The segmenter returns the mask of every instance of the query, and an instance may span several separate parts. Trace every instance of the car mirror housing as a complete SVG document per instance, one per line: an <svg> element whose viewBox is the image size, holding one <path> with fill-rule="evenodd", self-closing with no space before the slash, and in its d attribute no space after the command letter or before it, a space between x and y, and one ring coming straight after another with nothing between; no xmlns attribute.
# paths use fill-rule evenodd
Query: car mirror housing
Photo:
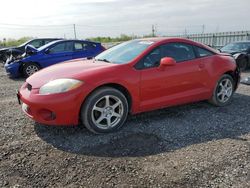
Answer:
<svg viewBox="0 0 250 188"><path fill-rule="evenodd" d="M172 66L176 65L176 60L172 59L174 58L169 57L165 57L161 59L160 66L163 67L168 66Z"/></svg>

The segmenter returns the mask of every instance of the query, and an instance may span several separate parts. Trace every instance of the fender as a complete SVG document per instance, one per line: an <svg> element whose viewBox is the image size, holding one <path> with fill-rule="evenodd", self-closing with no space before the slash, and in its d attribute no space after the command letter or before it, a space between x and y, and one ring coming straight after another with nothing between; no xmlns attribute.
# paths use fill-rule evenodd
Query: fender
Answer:
<svg viewBox="0 0 250 188"><path fill-rule="evenodd" d="M232 56L236 59L234 60L238 60L244 58L248 58L246 54L242 53L237 53Z"/></svg>

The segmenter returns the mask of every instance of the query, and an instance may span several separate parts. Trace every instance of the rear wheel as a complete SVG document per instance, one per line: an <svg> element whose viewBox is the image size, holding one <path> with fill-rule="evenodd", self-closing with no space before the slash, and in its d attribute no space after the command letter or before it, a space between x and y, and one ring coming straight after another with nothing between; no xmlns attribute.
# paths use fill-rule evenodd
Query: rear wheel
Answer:
<svg viewBox="0 0 250 188"><path fill-rule="evenodd" d="M35 63L25 63L22 70L24 77L28 77L30 76L39 70L41 68Z"/></svg>
<svg viewBox="0 0 250 188"><path fill-rule="evenodd" d="M97 90L88 97L81 110L81 119L83 123L87 129L94 133L107 133L114 132L121 128L127 118L128 112L128 103L126 97L120 91L110 87L104 87Z"/></svg>
<svg viewBox="0 0 250 188"><path fill-rule="evenodd" d="M216 106L224 106L230 103L232 99L232 97L234 93L234 82L233 78L229 75L226 74L222 76L217 83L213 93L213 94L212 98L208 101Z"/></svg>

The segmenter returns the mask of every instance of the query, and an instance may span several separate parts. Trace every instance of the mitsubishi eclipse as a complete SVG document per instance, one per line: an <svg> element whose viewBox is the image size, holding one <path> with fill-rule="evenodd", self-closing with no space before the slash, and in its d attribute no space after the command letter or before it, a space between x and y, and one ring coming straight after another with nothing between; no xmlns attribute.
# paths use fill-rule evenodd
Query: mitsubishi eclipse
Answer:
<svg viewBox="0 0 250 188"><path fill-rule="evenodd" d="M40 123L48 125L60 125L69 126L83 124L91 131L95 133L104 133L113 132L121 128L124 124L129 113L132 114L198 101L207 100L216 106L224 106L230 103L240 80L240 74L233 57L228 54L222 54L207 46L186 39L174 38L151 38L147 39L139 39L125 42L107 50L90 60L84 60L80 59L71 61L71 63L63 63L46 68L35 73L27 79L18 92L18 99L22 106L23 111L31 118Z"/></svg>

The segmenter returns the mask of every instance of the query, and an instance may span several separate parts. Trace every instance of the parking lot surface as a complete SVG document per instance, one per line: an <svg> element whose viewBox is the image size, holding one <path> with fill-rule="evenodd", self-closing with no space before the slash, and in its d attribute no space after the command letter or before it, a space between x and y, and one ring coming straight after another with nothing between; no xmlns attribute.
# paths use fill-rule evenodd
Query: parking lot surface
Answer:
<svg viewBox="0 0 250 188"><path fill-rule="evenodd" d="M0 187L108 187L112 186L117 187L240 187L244 188L250 186L250 86L241 85L234 96L232 104L221 108L215 107L205 102L196 103L149 112L130 117L122 130L116 133L104 135L94 135L82 127L52 127L38 124L26 117L17 102L15 92L23 83L24 79L13 80L8 78L1 66L0 71L0 173ZM243 74L250 76L250 72Z"/></svg>

